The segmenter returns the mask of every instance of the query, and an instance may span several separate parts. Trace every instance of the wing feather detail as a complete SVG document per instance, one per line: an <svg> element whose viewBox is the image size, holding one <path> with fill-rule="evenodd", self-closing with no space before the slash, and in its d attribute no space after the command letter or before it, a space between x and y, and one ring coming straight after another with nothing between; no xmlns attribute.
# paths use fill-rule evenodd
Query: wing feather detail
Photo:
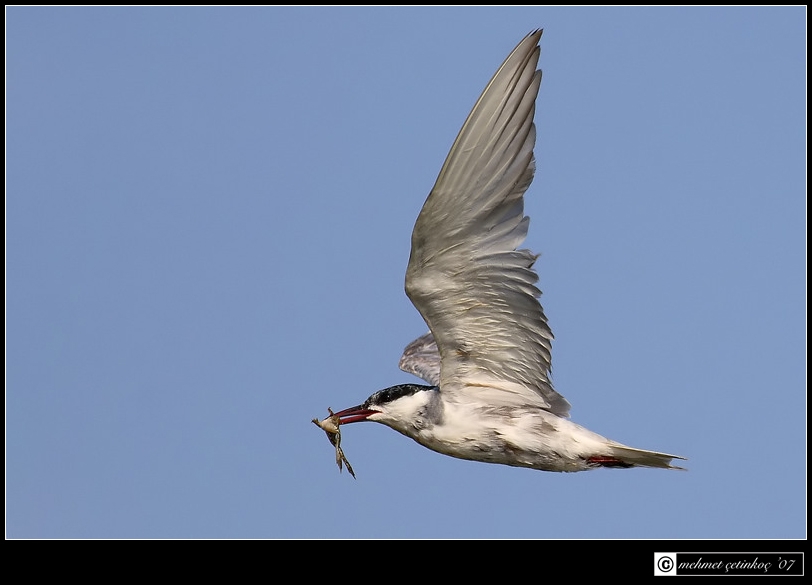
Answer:
<svg viewBox="0 0 812 585"><path fill-rule="evenodd" d="M405 348L399 363L400 370L416 375L430 384L437 386L440 382L440 355L435 341L430 331L412 342Z"/></svg>
<svg viewBox="0 0 812 585"><path fill-rule="evenodd" d="M435 362L425 361L431 351L427 335L407 346L400 367L440 386L442 392L487 392L488 399L508 403L536 404L558 415L568 417L569 403L554 390L550 377L552 334L539 301L538 277L533 268L537 256L525 249L518 249L526 237L530 219L524 215L523 196L533 179L536 132L533 120L541 76L537 69L541 31L535 31L522 40L491 79L465 122L415 223L405 291L428 325L439 352L439 374ZM421 356L423 364L409 356Z"/></svg>

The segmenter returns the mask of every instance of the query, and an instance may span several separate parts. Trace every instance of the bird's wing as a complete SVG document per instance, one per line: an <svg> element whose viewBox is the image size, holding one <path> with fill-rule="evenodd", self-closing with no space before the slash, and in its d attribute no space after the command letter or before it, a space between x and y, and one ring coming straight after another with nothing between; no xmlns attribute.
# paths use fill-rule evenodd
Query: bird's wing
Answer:
<svg viewBox="0 0 812 585"><path fill-rule="evenodd" d="M430 331L409 344L404 350L403 354L400 359L399 366L401 370L415 375L421 378L430 384L436 386L440 384L440 371L441 367L439 350L435 341Z"/></svg>
<svg viewBox="0 0 812 585"><path fill-rule="evenodd" d="M476 393L479 400L504 404L536 404L560 416L568 416L569 403L554 390L550 379L552 334L539 301L538 277L532 266L537 257L528 250L516 250L526 237L529 221L523 211L523 196L532 181L535 167L533 152L536 134L533 120L541 73L538 69L540 30L525 37L496 72L467 118L416 221L406 279L406 293L426 321L436 341L441 358L440 387L444 393Z"/></svg>

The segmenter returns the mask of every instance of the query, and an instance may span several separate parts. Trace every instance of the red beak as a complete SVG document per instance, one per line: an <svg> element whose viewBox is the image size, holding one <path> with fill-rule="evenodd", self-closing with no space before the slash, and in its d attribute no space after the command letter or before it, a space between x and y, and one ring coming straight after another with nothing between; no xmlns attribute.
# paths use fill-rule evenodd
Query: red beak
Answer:
<svg viewBox="0 0 812 585"><path fill-rule="evenodd" d="M378 411L367 409L360 405L334 413L334 415L339 417L338 425L364 421L370 416L377 413Z"/></svg>

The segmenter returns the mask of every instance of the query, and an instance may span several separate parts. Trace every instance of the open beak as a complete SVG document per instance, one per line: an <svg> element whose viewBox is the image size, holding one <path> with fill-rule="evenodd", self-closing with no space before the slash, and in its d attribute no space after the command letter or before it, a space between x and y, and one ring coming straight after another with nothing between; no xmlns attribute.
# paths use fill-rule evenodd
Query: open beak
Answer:
<svg viewBox="0 0 812 585"><path fill-rule="evenodd" d="M340 425L364 421L371 415L378 413L378 411L367 409L360 405L334 413L334 416L339 418L338 423Z"/></svg>

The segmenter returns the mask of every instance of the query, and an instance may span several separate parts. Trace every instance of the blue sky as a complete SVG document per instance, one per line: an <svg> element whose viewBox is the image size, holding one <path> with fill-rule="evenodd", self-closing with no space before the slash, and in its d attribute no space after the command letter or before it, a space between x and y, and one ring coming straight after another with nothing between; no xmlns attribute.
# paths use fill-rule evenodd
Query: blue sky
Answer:
<svg viewBox="0 0 812 585"><path fill-rule="evenodd" d="M425 537L598 538L803 538L806 529L806 8L14 8L7 9L6 374L6 534L13 538L68 537L420 538ZM361 402L378 388L418 380L396 369L401 350L426 327L402 290L411 229L457 131L491 74L525 33L543 26L536 178L525 199L545 307L556 338L553 351L554 385L572 404L572 420L627 445L685 455L689 471L615 470L557 474L461 461L438 455L378 424L348 426L342 443L359 479L337 472L332 447L309 419Z"/></svg>

